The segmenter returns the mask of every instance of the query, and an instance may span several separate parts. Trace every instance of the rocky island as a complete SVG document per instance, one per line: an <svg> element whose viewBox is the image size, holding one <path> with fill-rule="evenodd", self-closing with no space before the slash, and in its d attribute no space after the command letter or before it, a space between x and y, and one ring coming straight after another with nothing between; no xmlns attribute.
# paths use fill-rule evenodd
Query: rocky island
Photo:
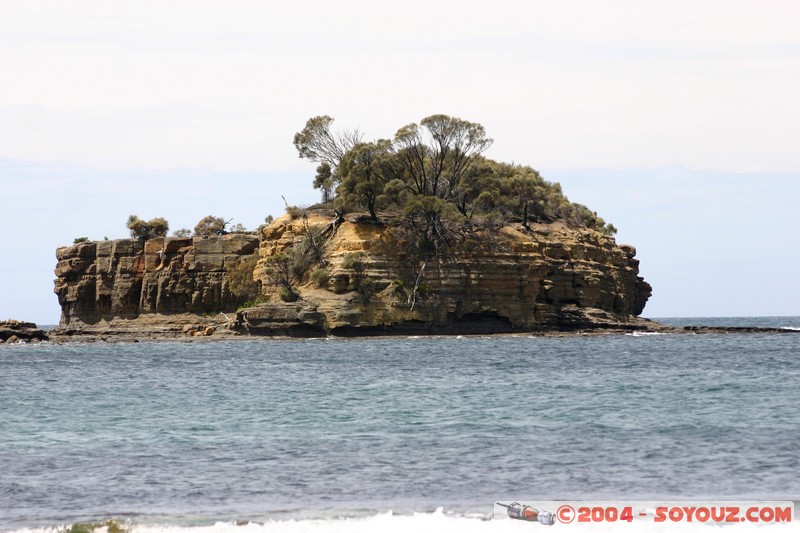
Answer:
<svg viewBox="0 0 800 533"><path fill-rule="evenodd" d="M83 243L58 249L56 291L63 312L56 333L63 335L121 335L168 336L199 332L221 334L281 335L298 336L451 333L455 334L648 328L651 323L638 318L652 290L639 275L634 247L617 245L611 237L589 229L571 228L562 223L502 226L490 240L476 236L475 248L454 257L426 264L415 299L411 302L414 281L405 273L407 257L389 230L356 216L343 218L324 238L323 267L317 267L305 278L290 283L296 297L284 302L286 287L275 281L272 263L307 238L307 227L332 225L325 212L313 211L300 220L286 215L261 228L257 235L247 234L186 238L156 238L143 242L132 239ZM240 295L230 281L239 265L250 268L258 293ZM242 302L243 297L255 296L254 302Z"/></svg>
<svg viewBox="0 0 800 533"><path fill-rule="evenodd" d="M294 138L300 157L319 163L314 185L322 191L322 204L309 208L287 207L287 213L252 232L198 231L188 236L166 236L166 220L150 226L131 216L132 239L78 243L58 249L55 288L63 314L55 334L62 337L269 336L340 336L398 334L472 334L526 332L618 331L656 328L656 324L639 318L652 291L639 274L635 248L614 242L615 228L584 206L568 201L558 185L545 181L530 167L494 162L481 154L491 143L480 125L439 114L401 128L392 140L362 141L359 132L332 133L330 117L313 117Z"/></svg>

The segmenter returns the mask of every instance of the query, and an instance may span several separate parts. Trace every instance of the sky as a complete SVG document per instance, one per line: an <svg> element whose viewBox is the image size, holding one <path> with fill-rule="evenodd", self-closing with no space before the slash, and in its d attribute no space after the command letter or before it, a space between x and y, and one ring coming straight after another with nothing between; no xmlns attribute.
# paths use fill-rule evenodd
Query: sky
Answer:
<svg viewBox="0 0 800 533"><path fill-rule="evenodd" d="M534 166L549 181L559 181L570 200L586 204L618 228L617 241L637 247L641 274L655 288L643 316L798 316L800 309L800 4L794 0L649 1L635 0L492 1L448 0L361 1L1 0L0 19L0 319L15 318L43 324L57 324L60 311L53 289L55 249L78 238L127 238L127 215L168 218L170 229L191 228L206 215L224 216L251 229L283 211L284 204L312 204L320 197L312 187L315 164L299 159L291 141L310 116L329 114L341 129L359 128L368 139L391 137L399 127L439 112L482 124L495 142L486 155L492 159Z"/></svg>

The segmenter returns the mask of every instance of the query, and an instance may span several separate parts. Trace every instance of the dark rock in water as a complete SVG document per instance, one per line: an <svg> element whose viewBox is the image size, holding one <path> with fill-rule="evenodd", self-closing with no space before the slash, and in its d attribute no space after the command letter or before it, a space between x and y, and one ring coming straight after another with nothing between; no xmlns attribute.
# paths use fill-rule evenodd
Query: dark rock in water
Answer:
<svg viewBox="0 0 800 533"><path fill-rule="evenodd" d="M327 335L324 326L324 315L318 312L316 308L299 303L284 303L282 304L262 304L256 307L237 312L237 324L243 331L260 335L299 337L319 337Z"/></svg>
<svg viewBox="0 0 800 533"><path fill-rule="evenodd" d="M16 320L5 320L0 322L0 342L14 343L21 341L39 341L48 340L47 334L43 331L37 328L36 323L27 322Z"/></svg>

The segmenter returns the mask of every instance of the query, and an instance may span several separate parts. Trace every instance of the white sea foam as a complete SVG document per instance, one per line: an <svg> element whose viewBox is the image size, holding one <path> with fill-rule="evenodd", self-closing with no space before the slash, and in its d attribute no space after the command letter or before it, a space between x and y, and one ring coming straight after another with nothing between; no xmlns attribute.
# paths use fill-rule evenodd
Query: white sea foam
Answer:
<svg viewBox="0 0 800 533"><path fill-rule="evenodd" d="M800 331L800 327L794 327L786 326L784 327L779 328L781 329L795 331Z"/></svg>
<svg viewBox="0 0 800 533"><path fill-rule="evenodd" d="M658 332L645 332L635 331L631 333L628 333L625 335L637 337L642 336L655 336L666 335L666 333Z"/></svg>
<svg viewBox="0 0 800 533"><path fill-rule="evenodd" d="M254 523L218 522L210 525L188 526L141 524L122 524L123 529L131 533L355 533L441 533L448 532L471 533L489 533L556 532L567 527L568 531L599 533L622 531L652 533L716 533L722 531L729 533L800 532L800 521L777 524L738 523L734 524L656 523L637 520L631 523L621 522L593 524L566 524L556 523L553 530L540 524L508 519L493 520L486 516L456 516L445 513L441 508L434 512L399 515L388 512L367 517L347 518L279 520ZM20 529L11 533L57 533L66 529L61 526L52 528ZM94 533L108 533L108 527L94 529Z"/></svg>

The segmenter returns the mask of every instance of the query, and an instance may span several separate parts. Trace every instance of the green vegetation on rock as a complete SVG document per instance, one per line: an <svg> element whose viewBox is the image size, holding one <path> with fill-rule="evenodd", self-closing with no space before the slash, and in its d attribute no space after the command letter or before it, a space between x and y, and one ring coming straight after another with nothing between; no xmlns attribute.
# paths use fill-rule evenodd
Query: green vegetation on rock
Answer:
<svg viewBox="0 0 800 533"><path fill-rule="evenodd" d="M261 284L252 277L258 260L258 255L253 255L248 257L239 259L234 265L227 268L228 287L236 302L240 306L247 307L252 306L259 296L261 292ZM251 305L246 305L249 301Z"/></svg>
<svg viewBox="0 0 800 533"><path fill-rule="evenodd" d="M570 202L563 193L559 184L547 182L531 167L493 161L482 155L493 143L481 125L445 115L433 115L399 129L393 138L363 142L359 132L332 133L330 128L333 118L326 116L312 117L293 140L300 157L320 163L313 186L323 190L323 202L331 202L335 208L343 212L366 211L373 221L379 221L381 211L401 215L400 223L412 229L422 241L422 246L438 251L466 228L497 226L515 221L527 227L529 223L561 220L572 225L589 227L609 235L617 230L584 205Z"/></svg>
<svg viewBox="0 0 800 533"><path fill-rule="evenodd" d="M136 239L147 240L158 237L165 237L169 229L168 223L166 219L160 217L145 221L141 219L137 216L132 214L128 217L127 226L130 231L131 237Z"/></svg>
<svg viewBox="0 0 800 533"><path fill-rule="evenodd" d="M208 215L198 222L194 229L194 234L197 236L224 235L226 232L226 227L227 223L223 217L215 217L212 215Z"/></svg>

